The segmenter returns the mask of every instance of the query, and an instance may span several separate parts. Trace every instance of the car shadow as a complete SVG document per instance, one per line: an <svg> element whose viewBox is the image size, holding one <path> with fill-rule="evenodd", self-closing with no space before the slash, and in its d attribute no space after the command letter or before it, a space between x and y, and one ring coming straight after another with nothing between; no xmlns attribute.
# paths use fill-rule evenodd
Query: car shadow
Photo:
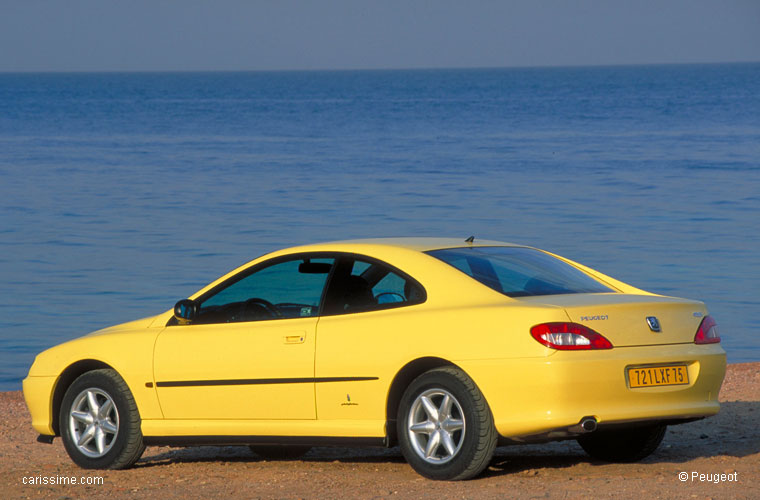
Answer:
<svg viewBox="0 0 760 500"><path fill-rule="evenodd" d="M140 460L135 464L135 468L182 463L205 462L248 462L252 463L265 462L330 462L353 463L404 463L405 461L398 447L388 449L375 447L359 448L331 447L314 447L302 457L298 458L278 459L273 459L260 456L252 451L246 446L196 446L192 447L173 448L165 447L149 448ZM157 453L151 454L152 449Z"/></svg>
<svg viewBox="0 0 760 500"><path fill-rule="evenodd" d="M721 403L721 412L713 417L685 424L670 426L662 443L656 452L640 463L683 463L699 458L722 456L742 457L760 453L760 428L756 424L760 414L760 401L734 401ZM599 467L608 463L590 458L575 441L563 441L538 445L516 445L497 448L490 466L482 477L490 477L508 474L524 473L540 469L562 469L585 463ZM150 447L135 468L150 467L179 463L208 462L248 462L253 463L274 461L256 455L246 446L203 446L186 448ZM403 463L404 459L398 447L388 449L378 448L315 447L301 458L280 461L359 463Z"/></svg>
<svg viewBox="0 0 760 500"><path fill-rule="evenodd" d="M670 426L663 443L654 456L661 462L680 463L703 457L730 456L739 458L760 453L760 427L756 424L760 418L760 401L732 401L721 403L721 409L718 415L695 422L681 425Z"/></svg>

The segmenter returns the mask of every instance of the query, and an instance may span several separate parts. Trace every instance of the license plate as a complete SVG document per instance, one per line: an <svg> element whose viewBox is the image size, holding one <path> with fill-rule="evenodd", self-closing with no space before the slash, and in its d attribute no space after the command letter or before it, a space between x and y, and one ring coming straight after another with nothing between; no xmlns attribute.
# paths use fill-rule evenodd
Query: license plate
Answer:
<svg viewBox="0 0 760 500"><path fill-rule="evenodd" d="M628 374L629 386L632 388L656 386L679 385L689 384L687 367L683 365L677 365L675 366L663 366L632 368L628 368Z"/></svg>

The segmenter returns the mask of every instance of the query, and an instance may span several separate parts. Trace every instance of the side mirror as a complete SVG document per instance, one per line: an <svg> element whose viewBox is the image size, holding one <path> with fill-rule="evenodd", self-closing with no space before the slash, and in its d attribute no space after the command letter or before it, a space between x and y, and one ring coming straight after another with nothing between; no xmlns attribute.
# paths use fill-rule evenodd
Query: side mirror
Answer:
<svg viewBox="0 0 760 500"><path fill-rule="evenodd" d="M187 323L192 321L198 317L199 304L191 299L184 299L176 302L174 309L174 316L182 323Z"/></svg>

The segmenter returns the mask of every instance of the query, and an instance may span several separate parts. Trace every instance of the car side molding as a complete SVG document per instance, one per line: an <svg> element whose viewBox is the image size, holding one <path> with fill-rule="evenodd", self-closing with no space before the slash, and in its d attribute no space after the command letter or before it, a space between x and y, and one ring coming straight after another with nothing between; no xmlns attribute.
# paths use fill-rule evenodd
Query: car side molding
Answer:
<svg viewBox="0 0 760 500"><path fill-rule="evenodd" d="M362 377L316 377L294 378L273 378L251 379L233 379L211 380L170 381L160 381L156 382L156 387L191 387L195 386L256 385L281 384L314 383L343 382L379 380L379 377L373 377L366 376Z"/></svg>

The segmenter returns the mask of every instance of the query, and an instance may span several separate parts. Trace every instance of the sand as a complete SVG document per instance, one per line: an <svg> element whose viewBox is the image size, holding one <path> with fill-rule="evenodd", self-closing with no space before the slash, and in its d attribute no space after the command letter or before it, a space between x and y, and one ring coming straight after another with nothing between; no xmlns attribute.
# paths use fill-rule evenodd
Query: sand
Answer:
<svg viewBox="0 0 760 500"><path fill-rule="evenodd" d="M134 468L122 471L81 470L70 461L59 438L51 445L38 443L21 392L0 392L0 495L4 498L133 498L200 499L222 497L242 498L321 499L356 498L379 499L414 498L488 499L505 498L698 498L760 498L760 363L730 364L720 395L722 407L718 416L670 428L659 450L639 464L610 464L591 460L574 441L537 445L498 448L491 465L480 478L462 482L435 482L420 477L405 463L398 449L314 448L301 460L267 461L255 455L246 447L203 447L185 448L149 447ZM65 476L100 484L60 484Z"/></svg>

